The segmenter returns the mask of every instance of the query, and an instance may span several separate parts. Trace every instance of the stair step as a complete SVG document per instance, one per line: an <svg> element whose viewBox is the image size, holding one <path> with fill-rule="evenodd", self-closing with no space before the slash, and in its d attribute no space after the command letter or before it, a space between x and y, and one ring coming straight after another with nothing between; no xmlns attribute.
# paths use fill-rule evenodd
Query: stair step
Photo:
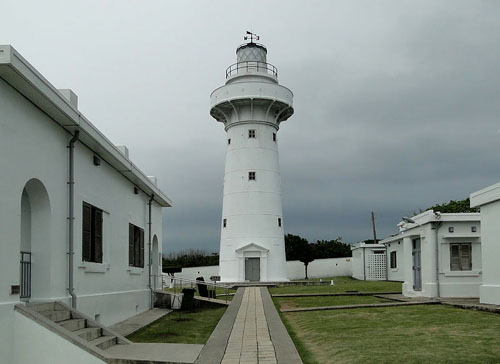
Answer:
<svg viewBox="0 0 500 364"><path fill-rule="evenodd" d="M71 318L71 312L68 310L60 310L56 311L44 311L38 312L53 321L56 322L67 320Z"/></svg>
<svg viewBox="0 0 500 364"><path fill-rule="evenodd" d="M58 322L58 324L67 330L72 331L76 331L82 329L86 327L86 320L84 319L70 319Z"/></svg>
<svg viewBox="0 0 500 364"><path fill-rule="evenodd" d="M117 344L117 340L116 336L102 336L90 341L89 340L89 344L94 345L103 350L105 350L110 347L116 344Z"/></svg>
<svg viewBox="0 0 500 364"><path fill-rule="evenodd" d="M75 334L84 339L88 341L91 341L99 337L101 337L102 332L101 328L95 327L90 327L88 328L84 328L74 331L74 335Z"/></svg>
<svg viewBox="0 0 500 364"><path fill-rule="evenodd" d="M28 304L28 307L37 312L48 311L54 311L56 308L55 302L47 302L45 303L38 303Z"/></svg>

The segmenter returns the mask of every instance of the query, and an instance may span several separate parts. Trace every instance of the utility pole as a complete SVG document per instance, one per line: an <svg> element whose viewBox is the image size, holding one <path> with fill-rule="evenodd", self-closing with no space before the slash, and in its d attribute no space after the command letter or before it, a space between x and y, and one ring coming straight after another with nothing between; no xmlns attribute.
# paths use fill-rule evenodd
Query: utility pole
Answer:
<svg viewBox="0 0 500 364"><path fill-rule="evenodd" d="M378 243L377 242L376 232L375 223L374 213L372 210L371 214L371 218L372 222L373 232L374 244Z"/></svg>

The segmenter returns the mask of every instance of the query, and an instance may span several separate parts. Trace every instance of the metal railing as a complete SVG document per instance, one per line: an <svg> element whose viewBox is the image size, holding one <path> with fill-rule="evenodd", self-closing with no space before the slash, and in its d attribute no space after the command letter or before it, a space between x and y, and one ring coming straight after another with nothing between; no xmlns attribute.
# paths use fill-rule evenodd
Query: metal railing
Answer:
<svg viewBox="0 0 500 364"><path fill-rule="evenodd" d="M251 71L264 72L272 75L276 77L278 76L278 72L276 67L269 63L257 61L244 61L240 62L230 65L226 70L226 79L233 75L240 73L242 71L248 72Z"/></svg>
<svg viewBox="0 0 500 364"><path fill-rule="evenodd" d="M31 298L31 252L27 252L21 251L20 270L20 278L21 282L20 287L20 299L27 298Z"/></svg>
<svg viewBox="0 0 500 364"><path fill-rule="evenodd" d="M225 303L227 303L230 289L234 289L232 285L207 281L202 281L177 277L165 277L165 280L169 281L168 288L173 289L173 295L181 292L183 288L194 288L199 286L197 285L203 285L207 287L207 289L210 287L217 293L217 288L224 290ZM214 298L218 298L216 294ZM162 286L162 290L164 290L163 285ZM209 299L211 297L204 297Z"/></svg>

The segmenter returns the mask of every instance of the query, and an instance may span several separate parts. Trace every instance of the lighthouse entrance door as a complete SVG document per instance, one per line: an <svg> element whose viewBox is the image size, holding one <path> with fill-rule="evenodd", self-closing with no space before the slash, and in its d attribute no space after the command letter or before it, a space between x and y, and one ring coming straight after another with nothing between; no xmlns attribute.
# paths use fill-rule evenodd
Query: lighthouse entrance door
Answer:
<svg viewBox="0 0 500 364"><path fill-rule="evenodd" d="M245 280L253 282L260 281L260 258L245 258Z"/></svg>

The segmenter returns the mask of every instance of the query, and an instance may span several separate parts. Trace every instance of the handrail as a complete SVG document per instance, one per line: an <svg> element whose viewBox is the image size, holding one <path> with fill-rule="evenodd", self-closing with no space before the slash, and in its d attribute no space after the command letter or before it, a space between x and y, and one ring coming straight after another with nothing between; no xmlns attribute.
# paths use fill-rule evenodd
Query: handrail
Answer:
<svg viewBox="0 0 500 364"><path fill-rule="evenodd" d="M250 70L255 70L258 72L264 72L272 75L276 77L278 76L278 72L276 67L270 63L257 61L241 61L243 62L238 62L231 65L226 69L226 79L233 75L238 74L240 70L244 70L247 72Z"/></svg>
<svg viewBox="0 0 500 364"><path fill-rule="evenodd" d="M227 298L229 295L229 290L232 289L232 285L226 284L214 283L207 281L202 281L184 278L180 277L174 277L176 276L167 278L173 280L173 286L174 292L172 293L176 294L177 292L177 286L176 282L180 280L180 288L182 288L184 284L185 283L189 283L192 289L193 285L193 284L198 285L203 285L213 287L214 289L218 287L224 289L225 291L225 300L227 304ZM163 286L162 289L163 291Z"/></svg>

